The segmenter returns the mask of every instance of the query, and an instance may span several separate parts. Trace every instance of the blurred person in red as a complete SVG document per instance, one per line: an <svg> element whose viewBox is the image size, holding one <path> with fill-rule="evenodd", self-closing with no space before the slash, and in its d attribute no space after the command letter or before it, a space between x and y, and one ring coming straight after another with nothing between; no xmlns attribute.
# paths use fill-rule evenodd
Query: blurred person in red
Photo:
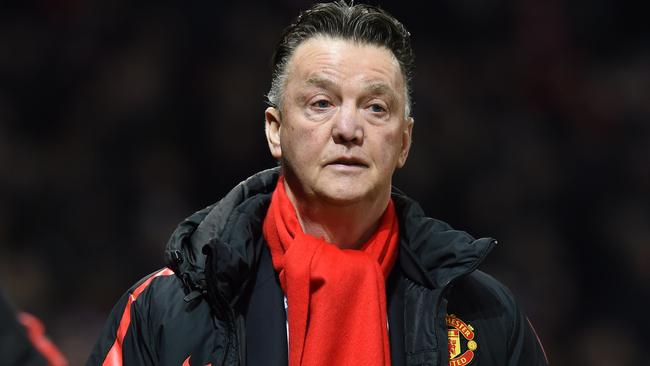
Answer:
<svg viewBox="0 0 650 366"><path fill-rule="evenodd" d="M41 365L60 366L68 366L67 360L45 334L45 328L39 319L32 315L25 312L16 312L0 292L0 364L10 366L37 366Z"/></svg>
<svg viewBox="0 0 650 366"><path fill-rule="evenodd" d="M375 6L340 3L317 4L303 13L285 30L273 58L273 78L265 114L265 131L270 152L280 163L280 167L258 173L238 185L220 201L183 220L168 242L166 252L167 267L146 277L132 287L115 305L87 365L473 365L544 365L548 364L534 330L507 288L477 268L497 242L490 238L477 239L438 220L426 217L419 205L391 185L395 170L405 165L411 144L413 124L409 89L413 63L409 32L397 19Z"/></svg>

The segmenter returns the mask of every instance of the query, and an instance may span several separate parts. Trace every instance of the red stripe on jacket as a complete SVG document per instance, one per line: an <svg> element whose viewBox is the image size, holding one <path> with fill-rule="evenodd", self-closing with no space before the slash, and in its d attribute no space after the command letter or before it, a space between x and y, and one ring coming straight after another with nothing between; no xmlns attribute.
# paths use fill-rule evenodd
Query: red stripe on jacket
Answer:
<svg viewBox="0 0 650 366"><path fill-rule="evenodd" d="M34 316L25 312L18 313L18 319L26 329L28 338L36 349L46 360L50 366L67 366L68 364L67 360L59 350L49 339L45 334L45 328L42 322Z"/></svg>
<svg viewBox="0 0 650 366"><path fill-rule="evenodd" d="M132 304L137 298L149 285L153 279L162 276L167 276L175 274L170 268L165 268L155 273L140 285L130 294L122 316L119 325L116 336L116 339L108 353L102 365L105 366L120 366L123 364L122 351L122 346L124 338L131 322L131 308Z"/></svg>

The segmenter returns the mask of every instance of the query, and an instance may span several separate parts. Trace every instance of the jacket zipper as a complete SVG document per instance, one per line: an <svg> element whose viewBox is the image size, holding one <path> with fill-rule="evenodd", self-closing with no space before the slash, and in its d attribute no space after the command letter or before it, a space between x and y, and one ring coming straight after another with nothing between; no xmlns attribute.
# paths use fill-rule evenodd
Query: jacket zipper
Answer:
<svg viewBox="0 0 650 366"><path fill-rule="evenodd" d="M229 353L234 351L237 355L237 342L233 342L233 337L235 330L234 317L233 312L229 305L223 296L217 290L215 296L216 301L217 309L221 315L225 315L226 321L226 333L225 352L221 355L219 360L217 364L220 365L226 366ZM239 355L236 356L238 360L237 364L240 364Z"/></svg>

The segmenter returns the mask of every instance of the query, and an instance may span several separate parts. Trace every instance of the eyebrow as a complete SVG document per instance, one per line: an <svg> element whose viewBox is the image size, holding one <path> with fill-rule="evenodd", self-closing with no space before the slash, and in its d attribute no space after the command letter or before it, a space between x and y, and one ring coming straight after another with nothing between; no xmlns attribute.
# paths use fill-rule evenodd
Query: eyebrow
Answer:
<svg viewBox="0 0 650 366"><path fill-rule="evenodd" d="M368 93L374 95L386 95L393 98L397 96L394 90L388 85L383 82L372 82L364 87L364 90Z"/></svg>
<svg viewBox="0 0 650 366"><path fill-rule="evenodd" d="M363 87L364 91L369 94L376 95L387 95L393 98L397 96L394 90L390 86L380 80L375 82L371 82ZM309 85L325 89L333 89L338 88L338 85L331 79L320 76L313 76L307 79L305 83Z"/></svg>
<svg viewBox="0 0 650 366"><path fill-rule="evenodd" d="M306 84L326 89L334 88L337 86L335 82L330 79L319 76L313 76L306 80Z"/></svg>

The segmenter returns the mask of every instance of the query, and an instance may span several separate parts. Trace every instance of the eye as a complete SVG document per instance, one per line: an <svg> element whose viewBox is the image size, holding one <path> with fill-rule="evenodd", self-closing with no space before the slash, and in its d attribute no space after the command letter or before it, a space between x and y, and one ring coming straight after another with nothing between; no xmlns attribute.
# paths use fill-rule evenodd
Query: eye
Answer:
<svg viewBox="0 0 650 366"><path fill-rule="evenodd" d="M330 107L331 105L331 104L328 100L322 99L321 99L311 103L312 107L319 109L326 109Z"/></svg>
<svg viewBox="0 0 650 366"><path fill-rule="evenodd" d="M377 104L374 104L370 106L370 107L373 112L380 113L386 110L381 106Z"/></svg>
<svg viewBox="0 0 650 366"><path fill-rule="evenodd" d="M385 108L380 104L376 103L369 105L370 110L374 113L384 113L386 112L386 108Z"/></svg>

